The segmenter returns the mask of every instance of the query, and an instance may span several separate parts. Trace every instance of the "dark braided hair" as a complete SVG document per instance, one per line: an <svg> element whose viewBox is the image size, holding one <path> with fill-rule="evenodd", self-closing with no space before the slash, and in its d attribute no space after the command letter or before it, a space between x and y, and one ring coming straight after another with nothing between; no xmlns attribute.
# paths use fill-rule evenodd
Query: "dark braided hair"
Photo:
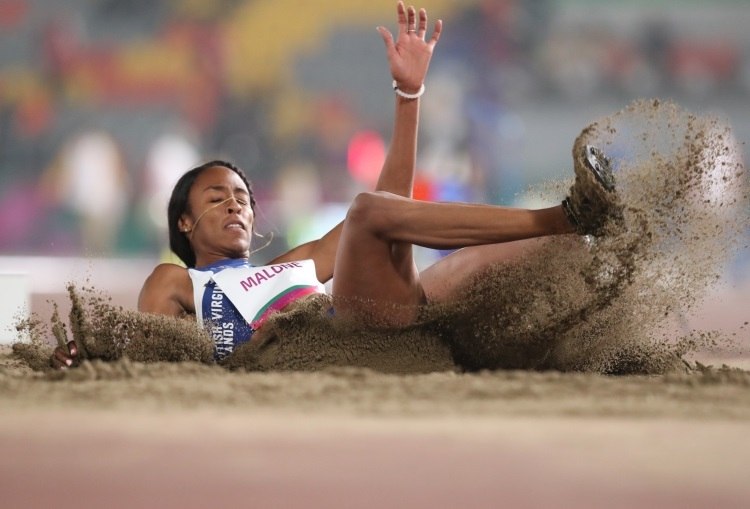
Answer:
<svg viewBox="0 0 750 509"><path fill-rule="evenodd" d="M250 183L243 171L233 164L222 160L214 160L205 163L186 172L178 181L173 189L168 206L169 245L172 251L190 268L195 267L196 257L194 252L185 233L181 232L178 226L179 219L184 213L189 212L189 193L196 179L204 170L216 166L225 167L235 172L247 186L251 208L254 213L256 203Z"/></svg>

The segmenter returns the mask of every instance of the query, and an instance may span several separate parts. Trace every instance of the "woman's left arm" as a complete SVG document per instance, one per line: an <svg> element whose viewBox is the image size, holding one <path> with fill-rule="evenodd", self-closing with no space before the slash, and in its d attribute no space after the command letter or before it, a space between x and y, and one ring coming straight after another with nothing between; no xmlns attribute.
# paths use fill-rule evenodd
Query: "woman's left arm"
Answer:
<svg viewBox="0 0 750 509"><path fill-rule="evenodd" d="M334 265L341 231L343 227L343 221L319 239L308 242L296 247L276 258L270 262L272 264L305 259L312 259L315 263L317 279L324 283L333 278Z"/></svg>
<svg viewBox="0 0 750 509"><path fill-rule="evenodd" d="M398 87L407 94L415 92L422 87L436 45L442 32L442 20L436 21L431 39L426 39L427 25L427 13L423 8L417 12L412 6L407 9L400 0L397 6L398 31L396 40L385 27L377 27L384 42L391 74ZM416 157L416 146L419 111L419 98L404 98L395 94L396 99L393 132L387 155L375 191L386 191L403 196L411 197ZM275 259L271 264L303 259L314 259L317 276L322 283L333 277L336 254L343 225L343 221L321 238L301 245Z"/></svg>

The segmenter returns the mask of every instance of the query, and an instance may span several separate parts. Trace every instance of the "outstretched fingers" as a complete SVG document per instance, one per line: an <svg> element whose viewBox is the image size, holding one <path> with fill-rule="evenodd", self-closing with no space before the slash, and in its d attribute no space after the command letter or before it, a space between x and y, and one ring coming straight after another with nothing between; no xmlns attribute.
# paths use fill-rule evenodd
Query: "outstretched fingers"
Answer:
<svg viewBox="0 0 750 509"><path fill-rule="evenodd" d="M440 38L442 31L442 20L435 21L433 33L429 40L425 40L428 26L428 18L426 9L417 10L412 6L406 7L402 0L397 3L398 30L397 35L392 33L386 28L382 26L377 27L386 47L386 51L392 76L398 83L399 89L407 93L415 93L423 84L434 48Z"/></svg>
<svg viewBox="0 0 750 509"><path fill-rule="evenodd" d="M416 33L416 11L413 6L409 6L407 10L407 34Z"/></svg>
<svg viewBox="0 0 750 509"><path fill-rule="evenodd" d="M392 55L396 52L394 39L390 31L386 28L382 26L379 26L375 28L380 34L385 44L388 58L392 58Z"/></svg>
<svg viewBox="0 0 750 509"><path fill-rule="evenodd" d="M397 15L399 30L399 35L406 33L408 28L408 23L407 18L406 9L403 2L399 1L397 5Z"/></svg>
<svg viewBox="0 0 750 509"><path fill-rule="evenodd" d="M419 24L417 32L417 36L423 39L425 38L426 31L427 27L427 11L422 7L419 11Z"/></svg>
<svg viewBox="0 0 750 509"><path fill-rule="evenodd" d="M419 11L419 22L417 25L417 12L414 6L409 5L408 9L404 4L403 1L399 1L397 5L399 32L399 36L404 35L409 35L414 34L421 38L424 38L426 32L427 18L426 10L422 8Z"/></svg>
<svg viewBox="0 0 750 509"><path fill-rule="evenodd" d="M400 0L397 7L399 24L399 36L404 35L414 35L425 41L427 31L428 19L426 8L420 8L417 17L417 12L413 6L406 7ZM433 46L438 43L442 29L442 20L437 20L435 24L433 34L428 43Z"/></svg>
<svg viewBox="0 0 750 509"><path fill-rule="evenodd" d="M439 19L435 23L433 34L428 43L432 48L436 45L439 40L442 30L443 21Z"/></svg>

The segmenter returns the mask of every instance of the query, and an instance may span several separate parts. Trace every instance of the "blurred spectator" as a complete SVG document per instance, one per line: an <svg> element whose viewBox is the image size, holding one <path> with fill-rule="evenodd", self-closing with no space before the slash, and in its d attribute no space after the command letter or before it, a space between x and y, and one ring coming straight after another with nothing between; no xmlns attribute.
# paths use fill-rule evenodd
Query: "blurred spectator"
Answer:
<svg viewBox="0 0 750 509"><path fill-rule="evenodd" d="M6 253L16 253L34 248L34 240L45 236L44 242L55 242L47 235L39 235L46 225L45 217L49 208L34 182L29 179L21 179L5 185L0 196L0 250Z"/></svg>
<svg viewBox="0 0 750 509"><path fill-rule="evenodd" d="M157 228L166 232L167 228L165 213L172 189L181 175L200 162L200 155L194 143L190 141L189 137L175 132L168 132L157 138L151 146L146 157L144 190L141 195L147 203L148 214L151 221Z"/></svg>
<svg viewBox="0 0 750 509"><path fill-rule="evenodd" d="M129 181L121 151L114 139L107 132L93 130L79 134L63 146L58 156L42 178L41 185L45 196L57 207L59 212L72 214L75 221L74 228L81 233L82 248L88 255L102 255L111 253L115 245L121 224L125 216L129 193Z"/></svg>
<svg viewBox="0 0 750 509"><path fill-rule="evenodd" d="M142 187L138 195L139 199L136 205L140 219L139 223L156 237L155 242L164 257L168 250L168 240L166 216L166 212L172 189L181 175L201 162L201 156L191 136L183 133L179 129L164 133L158 137L149 148L146 157Z"/></svg>
<svg viewBox="0 0 750 509"><path fill-rule="evenodd" d="M371 27L384 22L385 9L374 4L262 2L247 0L149 2L145 0L71 0L65 3L0 0L0 215L0 246L5 252L82 254L81 250L151 255L167 246L162 213L174 177L204 157L220 156L234 161L250 173L259 198L278 202L272 191L316 185L303 178L297 183L280 169L306 164L320 182L318 211L350 199L357 191L371 187L347 174L347 157L358 132L388 132L390 108L382 107L389 91L382 53ZM673 97L695 111L709 105L729 112L739 138L749 137L750 39L743 23L748 3L731 0L704 5L671 0L647 6L618 2L553 2L549 0L451 0L440 3L448 25L432 67L423 106L416 194L423 199L513 202L519 190L569 164L568 139L596 113L615 111L635 97ZM87 170L62 170L63 159L76 159L72 145L59 147L80 124L105 126L138 171L137 194L128 201L126 175L103 169L90 187L84 185ZM273 205L262 218L277 235L269 250L288 235L281 205ZM54 167L44 178L44 189L37 188L37 177L59 151ZM349 11L372 17L360 27L350 24ZM563 141L548 136L550 132L565 132ZM284 38L276 37L279 27L286 27ZM127 202L124 226L121 200ZM174 118L182 121L175 133Z"/></svg>

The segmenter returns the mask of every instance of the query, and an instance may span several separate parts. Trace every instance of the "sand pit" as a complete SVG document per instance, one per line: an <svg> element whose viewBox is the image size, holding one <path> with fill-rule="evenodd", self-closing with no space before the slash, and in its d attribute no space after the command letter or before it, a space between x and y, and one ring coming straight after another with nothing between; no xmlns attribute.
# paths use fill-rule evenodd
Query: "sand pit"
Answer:
<svg viewBox="0 0 750 509"><path fill-rule="evenodd" d="M221 416L211 413L186 413L110 415L67 412L63 414L26 414L3 426L2 450L19 458L11 466L3 462L3 498L9 507L93 507L195 507L241 505L256 507L563 507L658 507L663 508L746 507L748 498L744 472L748 450L742 439L747 427L738 423L559 418L459 419L370 419L335 416L326 418L287 414L268 415L236 412ZM55 429L22 430L40 417L68 417ZM59 438L65 438L74 455L59 447Z"/></svg>
<svg viewBox="0 0 750 509"><path fill-rule="evenodd" d="M71 289L72 314L28 325L35 336L34 348L20 347L24 362L5 349L0 352L0 441L4 450L0 488L6 506L157 506L204 507L208 505L386 507L541 507L747 507L750 503L747 473L750 390L747 288L725 293L732 303L706 302L731 257L747 238L747 177L728 129L714 119L696 118L675 105L640 102L585 129L575 144L595 143L614 157L625 221L603 239L563 239L543 243L517 266L497 266L473 282L457 304L423 309L420 322L407 330L378 330L337 323L322 313L326 303L314 302L278 316L267 333L220 367L212 362L205 333L191 322L161 320L116 308L94 291ZM85 345L87 361L63 373L44 370L53 342L74 337ZM542 191L564 190L569 181Z"/></svg>
<svg viewBox="0 0 750 509"><path fill-rule="evenodd" d="M109 365L95 361L74 375L53 381L18 364L6 350L0 359L0 405L5 411L0 427L0 443L5 454L0 462L0 484L7 507L155 506L172 507L243 504L261 507L455 507L559 507L746 507L750 500L745 469L750 450L746 437L750 418L750 374L742 370L717 370L669 375L616 377L581 373L503 371L468 374L445 372L417 375L391 375L360 368L340 368L315 372L249 373L190 363Z"/></svg>

